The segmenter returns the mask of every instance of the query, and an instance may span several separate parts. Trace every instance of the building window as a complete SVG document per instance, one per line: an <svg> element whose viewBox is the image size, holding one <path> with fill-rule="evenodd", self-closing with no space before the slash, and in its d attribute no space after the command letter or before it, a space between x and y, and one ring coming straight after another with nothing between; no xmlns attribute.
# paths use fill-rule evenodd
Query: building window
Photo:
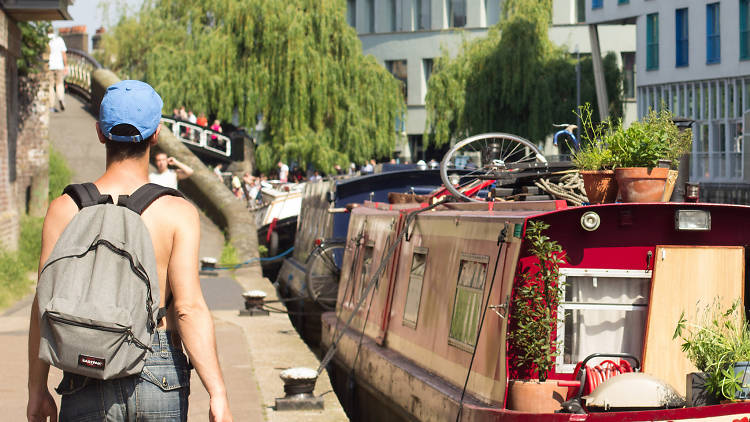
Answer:
<svg viewBox="0 0 750 422"><path fill-rule="evenodd" d="M707 64L720 63L721 59L720 52L720 13L719 2L706 5L706 10L707 56Z"/></svg>
<svg viewBox="0 0 750 422"><path fill-rule="evenodd" d="M576 0L576 5L577 23L584 23L586 19L585 10L585 8L586 0Z"/></svg>
<svg viewBox="0 0 750 422"><path fill-rule="evenodd" d="M410 275L402 324L411 328L416 328L421 299L421 295L424 276L426 266L427 248L415 247L413 253Z"/></svg>
<svg viewBox="0 0 750 422"><path fill-rule="evenodd" d="M431 0L416 0L415 9L416 22L415 29L420 30L427 30L431 29Z"/></svg>
<svg viewBox="0 0 750 422"><path fill-rule="evenodd" d="M592 0L591 5L592 3L592 9L598 9L603 7L603 0Z"/></svg>
<svg viewBox="0 0 750 422"><path fill-rule="evenodd" d="M557 338L562 340L562 352L557 359L558 372L573 372L576 364L590 354L605 350L612 352L630 353L640 358L642 350L646 324L651 275L649 271L578 269L561 269L561 283L564 287L564 298L559 307L558 314L563 316L563 320L558 326Z"/></svg>
<svg viewBox="0 0 750 422"><path fill-rule="evenodd" d="M472 351L476 345L479 321L483 304L483 295L486 278L489 256L462 254L458 273L458 277L448 342L452 345L467 351Z"/></svg>
<svg viewBox="0 0 750 422"><path fill-rule="evenodd" d="M407 82L407 60L390 60L385 62L386 68L395 78L401 82L401 86L404 99L405 103L407 100L408 87Z"/></svg>
<svg viewBox="0 0 750 422"><path fill-rule="evenodd" d="M397 4L396 0L390 0L390 31L393 32L397 31L398 27L397 22L398 17L397 10Z"/></svg>
<svg viewBox="0 0 750 422"><path fill-rule="evenodd" d="M374 0L366 0L367 1L368 17L368 32L373 33L375 32L375 5Z"/></svg>
<svg viewBox="0 0 750 422"><path fill-rule="evenodd" d="M424 83L423 86L422 99L422 103L424 103L424 98L426 94L427 89L429 80L431 76L432 71L434 62L432 58L426 58L428 59L423 59L422 63L423 73L423 79Z"/></svg>
<svg viewBox="0 0 750 422"><path fill-rule="evenodd" d="M635 52L622 52L621 54L623 65L623 90L624 98L629 99L635 99Z"/></svg>
<svg viewBox="0 0 750 422"><path fill-rule="evenodd" d="M740 0L740 59L745 60L750 59L750 0Z"/></svg>
<svg viewBox="0 0 750 422"><path fill-rule="evenodd" d="M646 69L651 70L658 69L659 65L659 26L658 13L654 13L646 16L647 22L646 28L647 36L647 46Z"/></svg>
<svg viewBox="0 0 750 422"><path fill-rule="evenodd" d="M629 0L618 0L618 4L622 5L623 4L628 4L629 2Z"/></svg>
<svg viewBox="0 0 750 422"><path fill-rule="evenodd" d="M350 26L354 27L356 30L356 0L347 0L347 22L348 22Z"/></svg>
<svg viewBox="0 0 750 422"><path fill-rule="evenodd" d="M459 28L466 26L466 0L447 0L448 8L449 27Z"/></svg>
<svg viewBox="0 0 750 422"><path fill-rule="evenodd" d="M681 9L677 9L675 13L676 39L676 66L681 67L688 66L689 62L688 22L688 8L683 8Z"/></svg>

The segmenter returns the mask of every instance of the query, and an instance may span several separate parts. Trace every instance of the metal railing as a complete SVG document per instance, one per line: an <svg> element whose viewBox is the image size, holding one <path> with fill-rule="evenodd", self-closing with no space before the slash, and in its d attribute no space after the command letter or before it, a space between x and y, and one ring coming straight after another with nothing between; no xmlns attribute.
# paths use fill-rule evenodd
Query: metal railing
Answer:
<svg viewBox="0 0 750 422"><path fill-rule="evenodd" d="M66 55L67 55L68 73L65 77L65 82L69 90L73 89L83 96L90 100L91 96L91 74L94 70L102 68L102 65L90 55L80 50L74 49L68 49Z"/></svg>
<svg viewBox="0 0 750 422"><path fill-rule="evenodd" d="M226 157L231 157L231 139L221 133L188 122L176 120L164 116L161 120L163 124L171 130L173 134L185 143L193 145ZM67 55L68 73L65 77L65 83L68 90L74 91L90 102L92 89L91 76L92 72L103 67L96 59L83 51L75 49L67 49Z"/></svg>
<svg viewBox="0 0 750 422"><path fill-rule="evenodd" d="M170 129L173 134L185 143L193 145L215 153L220 154L229 158L231 155L231 141L229 137L210 129L191 123L166 117L162 117L161 121L164 126Z"/></svg>

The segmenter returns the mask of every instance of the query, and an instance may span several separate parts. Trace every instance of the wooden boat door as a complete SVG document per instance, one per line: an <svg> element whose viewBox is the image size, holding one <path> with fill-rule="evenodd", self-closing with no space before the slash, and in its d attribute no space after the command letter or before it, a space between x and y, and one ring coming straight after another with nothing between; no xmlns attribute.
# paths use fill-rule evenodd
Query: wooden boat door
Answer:
<svg viewBox="0 0 750 422"><path fill-rule="evenodd" d="M682 311L690 322L698 322L697 313L717 299L724 309L737 299L744 300L744 247L657 246L652 281L643 357L643 372L657 377L669 383L681 394L685 394L686 374L697 371L681 350L681 339L673 339L673 334Z"/></svg>

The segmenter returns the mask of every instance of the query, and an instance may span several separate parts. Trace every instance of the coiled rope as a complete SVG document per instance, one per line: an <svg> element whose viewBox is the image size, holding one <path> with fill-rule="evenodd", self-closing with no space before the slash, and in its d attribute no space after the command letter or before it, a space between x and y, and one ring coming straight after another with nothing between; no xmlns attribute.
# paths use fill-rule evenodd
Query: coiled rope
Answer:
<svg viewBox="0 0 750 422"><path fill-rule="evenodd" d="M582 178L577 170L566 171L559 181L556 183L543 178L537 180L533 183L539 188L556 198L566 200L575 206L579 206L588 201Z"/></svg>

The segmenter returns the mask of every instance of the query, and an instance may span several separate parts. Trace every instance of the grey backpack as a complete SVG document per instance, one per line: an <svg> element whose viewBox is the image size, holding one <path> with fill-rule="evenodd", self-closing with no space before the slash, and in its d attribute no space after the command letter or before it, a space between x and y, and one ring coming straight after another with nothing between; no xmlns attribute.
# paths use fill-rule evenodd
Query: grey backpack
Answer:
<svg viewBox="0 0 750 422"><path fill-rule="evenodd" d="M140 373L151 343L151 337L159 321L166 313L166 307L159 309L160 296L155 255L150 235L140 215L153 201L164 195L182 196L178 191L154 184L146 184L128 196L120 196L116 206L109 195L101 195L93 183L66 186L65 191L78 205L79 211L61 234L49 257L42 267L37 290L40 318L40 359L65 371L99 379L112 379Z"/></svg>

